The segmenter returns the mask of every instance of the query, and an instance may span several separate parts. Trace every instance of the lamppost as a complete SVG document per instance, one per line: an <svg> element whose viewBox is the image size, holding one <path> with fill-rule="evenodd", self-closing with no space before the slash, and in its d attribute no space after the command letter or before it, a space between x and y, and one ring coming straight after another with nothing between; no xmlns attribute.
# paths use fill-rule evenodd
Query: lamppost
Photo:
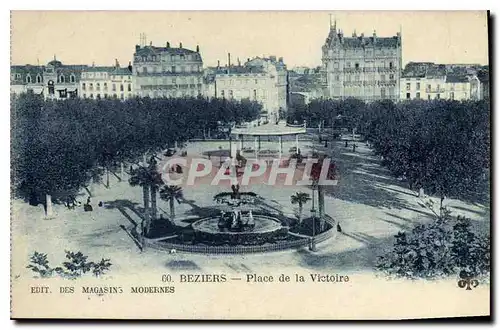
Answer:
<svg viewBox="0 0 500 330"><path fill-rule="evenodd" d="M316 217L315 200L314 193L315 187L315 183L313 183L312 190L312 207L311 211L312 217L312 237L310 247L310 251L315 252L317 251L316 247L315 238L315 231Z"/></svg>

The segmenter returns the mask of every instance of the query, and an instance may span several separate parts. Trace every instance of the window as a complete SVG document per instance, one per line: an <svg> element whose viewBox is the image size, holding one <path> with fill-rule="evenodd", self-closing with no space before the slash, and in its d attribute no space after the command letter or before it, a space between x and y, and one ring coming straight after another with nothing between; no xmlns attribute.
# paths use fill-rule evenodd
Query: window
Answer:
<svg viewBox="0 0 500 330"><path fill-rule="evenodd" d="M156 56L154 55L151 57L152 61L156 61Z"/></svg>
<svg viewBox="0 0 500 330"><path fill-rule="evenodd" d="M113 92L116 91L116 85L114 82L112 85L112 90Z"/></svg>
<svg viewBox="0 0 500 330"><path fill-rule="evenodd" d="M257 90L254 89L253 92L253 99L256 100L257 100Z"/></svg>
<svg viewBox="0 0 500 330"><path fill-rule="evenodd" d="M428 95L428 100L431 100L431 95Z"/></svg>
<svg viewBox="0 0 500 330"><path fill-rule="evenodd" d="M175 59L175 55L171 55L171 61L174 61Z"/></svg>
<svg viewBox="0 0 500 330"><path fill-rule="evenodd" d="M427 86L427 90L429 93L432 87L431 84L428 84Z"/></svg>
<svg viewBox="0 0 500 330"><path fill-rule="evenodd" d="M355 69L359 69L359 63L355 63Z"/></svg>
<svg viewBox="0 0 500 330"><path fill-rule="evenodd" d="M85 92L86 88L86 84L84 83L82 83L82 90L84 90Z"/></svg>
<svg viewBox="0 0 500 330"><path fill-rule="evenodd" d="M105 83L104 81L103 86L104 91L107 91L108 87L106 81Z"/></svg>
<svg viewBox="0 0 500 330"><path fill-rule="evenodd" d="M117 98L117 94L115 92L113 95L113 98L117 99L115 98Z"/></svg>
<svg viewBox="0 0 500 330"><path fill-rule="evenodd" d="M120 91L123 92L124 91L124 87L123 84L120 84Z"/></svg>
<svg viewBox="0 0 500 330"><path fill-rule="evenodd" d="M185 55L183 54L181 54L180 57L181 60L185 60Z"/></svg>
<svg viewBox="0 0 500 330"><path fill-rule="evenodd" d="M67 98L67 93L66 89L62 89L64 90L59 90L59 97L62 98Z"/></svg>
<svg viewBox="0 0 500 330"><path fill-rule="evenodd" d="M411 93L406 93L406 98L407 100L411 99Z"/></svg>
<svg viewBox="0 0 500 330"><path fill-rule="evenodd" d="M108 98L108 94L106 93L104 93L104 98Z"/></svg>
<svg viewBox="0 0 500 330"><path fill-rule="evenodd" d="M31 76L28 74L26 77L26 83L31 83L32 81Z"/></svg>
<svg viewBox="0 0 500 330"><path fill-rule="evenodd" d="M381 98L384 99L385 99L386 96L386 92L385 88L381 88Z"/></svg>
<svg viewBox="0 0 500 330"><path fill-rule="evenodd" d="M258 84L258 80L256 78L255 80L255 84Z"/></svg>
<svg viewBox="0 0 500 330"><path fill-rule="evenodd" d="M389 77L390 80L394 80L394 74L390 74Z"/></svg>
<svg viewBox="0 0 500 330"><path fill-rule="evenodd" d="M84 92L83 94L83 98L87 98L87 96Z"/></svg>
<svg viewBox="0 0 500 330"><path fill-rule="evenodd" d="M20 79L21 78L21 74L19 73L16 74L16 79Z"/></svg>
<svg viewBox="0 0 500 330"><path fill-rule="evenodd" d="M59 83L65 83L65 77L62 75L60 75L59 78Z"/></svg>
<svg viewBox="0 0 500 330"><path fill-rule="evenodd" d="M454 100L454 92L450 92L450 99L453 100Z"/></svg>
<svg viewBox="0 0 500 330"><path fill-rule="evenodd" d="M439 93L440 89L440 84L437 84L437 90Z"/></svg>
<svg viewBox="0 0 500 330"><path fill-rule="evenodd" d="M96 83L96 91L100 91L100 83Z"/></svg>
<svg viewBox="0 0 500 330"><path fill-rule="evenodd" d="M417 92L416 95L416 99L420 99L420 92Z"/></svg>
<svg viewBox="0 0 500 330"><path fill-rule="evenodd" d="M385 75L383 74L381 76L380 75L381 81L385 81Z"/></svg>
<svg viewBox="0 0 500 330"><path fill-rule="evenodd" d="M411 83L406 83L406 90L411 90Z"/></svg>
<svg viewBox="0 0 500 330"><path fill-rule="evenodd" d="M389 68L392 69L394 68L393 63L394 62L390 62L389 64Z"/></svg>
<svg viewBox="0 0 500 330"><path fill-rule="evenodd" d="M102 98L101 97L100 94L97 94L96 96L96 100L97 98L98 100Z"/></svg>
<svg viewBox="0 0 500 330"><path fill-rule="evenodd" d="M171 67L171 72L174 73L176 72L176 67L174 66Z"/></svg>
<svg viewBox="0 0 500 330"><path fill-rule="evenodd" d="M233 97L233 90L229 90L229 98L232 99Z"/></svg>
<svg viewBox="0 0 500 330"><path fill-rule="evenodd" d="M94 98L94 97L92 93L90 95L91 100L92 99Z"/></svg>
<svg viewBox="0 0 500 330"><path fill-rule="evenodd" d="M360 76L358 75L355 76L355 81L359 81L360 80Z"/></svg>
<svg viewBox="0 0 500 330"><path fill-rule="evenodd" d="M334 63L334 68L337 69L339 68L339 63L337 62Z"/></svg>
<svg viewBox="0 0 500 330"><path fill-rule="evenodd" d="M42 83L42 77L39 75L37 75L36 80L37 83Z"/></svg>
<svg viewBox="0 0 500 330"><path fill-rule="evenodd" d="M176 77L172 78L172 84L176 84L176 78L174 78Z"/></svg>
<svg viewBox="0 0 500 330"><path fill-rule="evenodd" d="M224 98L225 96L224 90L222 90L221 93L221 97Z"/></svg>
<svg viewBox="0 0 500 330"><path fill-rule="evenodd" d="M351 63L349 62L347 62L346 65L347 68L350 68L351 67Z"/></svg>
<svg viewBox="0 0 500 330"><path fill-rule="evenodd" d="M338 75L336 75L335 78L336 81L340 81L340 76Z"/></svg>
<svg viewBox="0 0 500 330"><path fill-rule="evenodd" d="M147 57L146 56L142 56L142 61L145 62L147 61Z"/></svg>
<svg viewBox="0 0 500 330"><path fill-rule="evenodd" d="M440 99L440 95L439 92L436 96L436 99Z"/></svg>
<svg viewBox="0 0 500 330"><path fill-rule="evenodd" d="M93 89L93 83L90 83L89 86L89 90L92 91Z"/></svg>
<svg viewBox="0 0 500 330"><path fill-rule="evenodd" d="M120 95L120 99L123 100L124 100L124 95L122 92Z"/></svg>
<svg viewBox="0 0 500 330"><path fill-rule="evenodd" d="M128 92L131 92L131 84L129 83L127 87Z"/></svg>
<svg viewBox="0 0 500 330"><path fill-rule="evenodd" d="M416 85L416 90L420 90L420 82L417 82Z"/></svg>

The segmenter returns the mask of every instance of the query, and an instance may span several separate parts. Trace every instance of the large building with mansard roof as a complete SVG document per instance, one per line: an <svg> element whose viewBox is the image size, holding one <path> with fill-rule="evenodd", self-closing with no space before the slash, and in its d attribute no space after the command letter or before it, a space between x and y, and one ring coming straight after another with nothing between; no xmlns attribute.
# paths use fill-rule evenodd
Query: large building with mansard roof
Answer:
<svg viewBox="0 0 500 330"><path fill-rule="evenodd" d="M59 61L55 58L45 66L35 65L17 65L11 66L11 93L18 94L25 92L31 92L42 95L46 98L51 99L64 99L72 97L78 97L78 88L82 71L88 66L84 65L66 65Z"/></svg>
<svg viewBox="0 0 500 330"><path fill-rule="evenodd" d="M158 47L151 44L147 46L136 45L133 61L133 66L134 94L140 97L194 97L202 95L203 73L203 62L198 45L196 51L184 48L181 42L178 48L172 47L168 41L164 47Z"/></svg>
<svg viewBox="0 0 500 330"><path fill-rule="evenodd" d="M383 99L399 100L400 73L402 65L402 44L400 31L395 36L387 37L377 36L375 30L371 36L359 35L355 32L349 37L344 36L343 32L337 29L336 24L330 25L329 34L322 48L322 75L323 93L325 97L333 99L358 98L365 101L373 101Z"/></svg>

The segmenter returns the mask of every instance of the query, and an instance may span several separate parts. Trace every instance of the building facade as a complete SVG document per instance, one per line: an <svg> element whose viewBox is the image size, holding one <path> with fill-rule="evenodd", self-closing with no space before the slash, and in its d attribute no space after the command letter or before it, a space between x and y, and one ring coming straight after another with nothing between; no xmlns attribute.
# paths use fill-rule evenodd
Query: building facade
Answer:
<svg viewBox="0 0 500 330"><path fill-rule="evenodd" d="M436 99L461 100L474 100L481 99L481 84L478 76L478 72L472 65L448 64L438 64L427 62L410 62L406 66L402 73L401 84L401 100L411 100L415 99L432 100Z"/></svg>
<svg viewBox="0 0 500 330"><path fill-rule="evenodd" d="M277 59L273 55L268 58L260 58L248 59L245 64L232 65L229 63L224 67L208 68L205 83L205 96L210 97L222 98L239 101L246 99L258 102L262 105L264 113L271 121L280 119L280 113L287 111L287 102L288 96L287 91L288 85L287 70L282 58Z"/></svg>
<svg viewBox="0 0 500 330"><path fill-rule="evenodd" d="M178 48L171 47L168 41L165 47L147 46L136 46L133 61L133 86L134 94L141 97L195 97L203 94L203 62L198 45L195 51L184 48L181 43Z"/></svg>
<svg viewBox="0 0 500 330"><path fill-rule="evenodd" d="M117 98L123 100L130 98L134 96L133 90L132 67L129 63L129 67L121 68L119 64L116 60L115 66L92 66L88 67L83 70L79 84L79 95L84 98L96 99L107 98Z"/></svg>
<svg viewBox="0 0 500 330"><path fill-rule="evenodd" d="M78 90L81 73L86 69L87 65L65 65L55 58L44 66L26 65L18 66L20 65L11 66L11 78L10 83L11 89L11 93L18 94L26 92L31 92L42 95L47 99L65 99L73 97L78 97Z"/></svg>
<svg viewBox="0 0 500 330"><path fill-rule="evenodd" d="M399 100L399 93L400 75L402 63L402 47L401 32L392 37L378 37L374 31L372 36L358 35L354 32L351 37L345 37L342 31L337 29L335 23L330 29L329 34L322 48L322 80L324 97L333 99L358 98L367 102L384 99Z"/></svg>

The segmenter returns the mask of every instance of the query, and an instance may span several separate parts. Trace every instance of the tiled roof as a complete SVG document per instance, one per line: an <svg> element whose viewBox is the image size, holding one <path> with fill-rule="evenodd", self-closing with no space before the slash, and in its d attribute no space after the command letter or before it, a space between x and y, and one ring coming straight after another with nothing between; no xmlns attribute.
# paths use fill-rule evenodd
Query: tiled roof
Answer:
<svg viewBox="0 0 500 330"><path fill-rule="evenodd" d="M183 48L164 47L150 46L146 46L137 50L136 53L137 55L148 54L155 54L167 52L167 53L175 55L186 54L197 54L197 52L189 49Z"/></svg>
<svg viewBox="0 0 500 330"><path fill-rule="evenodd" d="M388 37L367 37L363 36L351 37L346 37L341 34L336 34L333 38L337 39L339 44L343 46L348 48L371 47L380 47L389 48L393 47L396 48L399 44L398 36ZM330 35L327 39L326 43L330 44L333 40Z"/></svg>
<svg viewBox="0 0 500 330"><path fill-rule="evenodd" d="M229 67L220 67L219 69L215 68L215 74L252 74L265 73L265 72L262 67L254 66L233 66Z"/></svg>
<svg viewBox="0 0 500 330"><path fill-rule="evenodd" d="M115 67L113 66L90 66L84 69L85 72L110 72L115 70Z"/></svg>
<svg viewBox="0 0 500 330"><path fill-rule="evenodd" d="M446 83L465 83L470 81L466 75L452 75L452 74L446 76Z"/></svg>

